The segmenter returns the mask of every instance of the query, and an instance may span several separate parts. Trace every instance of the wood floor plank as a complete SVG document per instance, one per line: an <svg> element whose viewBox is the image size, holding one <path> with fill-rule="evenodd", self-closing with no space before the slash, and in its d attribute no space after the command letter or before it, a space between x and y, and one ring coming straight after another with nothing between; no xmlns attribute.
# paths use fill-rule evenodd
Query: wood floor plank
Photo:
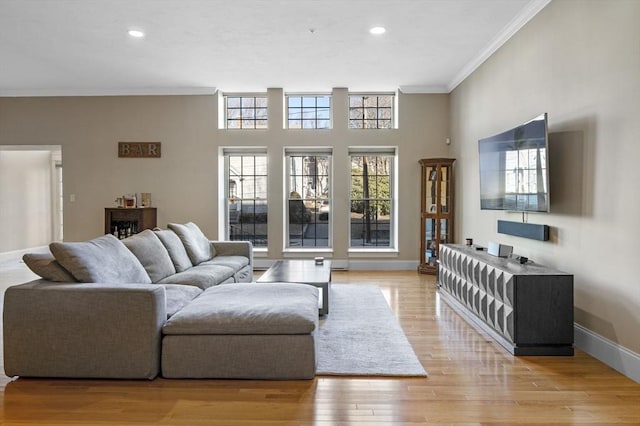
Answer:
<svg viewBox="0 0 640 426"><path fill-rule="evenodd" d="M0 376L0 418L2 425L23 425L36 424L59 425L155 424L162 425L332 425L417 425L440 424L472 425L539 424L567 425L584 424L640 424L640 385L625 377L579 350L574 357L512 357L487 335L472 328L439 298L434 278L411 271L335 271L332 276L333 283L379 285L429 376L425 378L397 378L320 376L308 381L182 380L157 379L152 381L13 379ZM15 268L0 277L0 289L32 278L29 273Z"/></svg>

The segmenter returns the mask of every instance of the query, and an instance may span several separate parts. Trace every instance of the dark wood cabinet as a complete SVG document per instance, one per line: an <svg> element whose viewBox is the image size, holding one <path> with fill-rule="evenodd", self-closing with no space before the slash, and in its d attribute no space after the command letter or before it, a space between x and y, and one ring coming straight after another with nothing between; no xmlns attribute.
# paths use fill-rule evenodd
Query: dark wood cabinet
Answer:
<svg viewBox="0 0 640 426"><path fill-rule="evenodd" d="M454 243L453 235L454 229L453 225L454 215L454 165L455 159L446 158L420 159L421 169L421 201L420 248L420 262L417 272L436 275L437 271L438 248L441 243Z"/></svg>
<svg viewBox="0 0 640 426"><path fill-rule="evenodd" d="M486 250L478 251L475 247L458 244L441 244L438 273L439 291L441 298L469 322L487 333L513 355L556 355L573 356L574 327L573 308L573 275L534 263L520 264L517 260L489 255Z"/></svg>
<svg viewBox="0 0 640 426"><path fill-rule="evenodd" d="M105 208L105 234L110 233L120 239L122 239L147 229L151 229L157 227L157 209L154 207L148 207L146 208Z"/></svg>

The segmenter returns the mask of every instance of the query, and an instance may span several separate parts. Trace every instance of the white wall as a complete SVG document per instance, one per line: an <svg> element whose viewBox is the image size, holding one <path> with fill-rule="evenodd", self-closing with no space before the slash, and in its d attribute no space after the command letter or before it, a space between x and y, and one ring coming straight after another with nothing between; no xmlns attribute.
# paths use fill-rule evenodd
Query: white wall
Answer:
<svg viewBox="0 0 640 426"><path fill-rule="evenodd" d="M635 352L640 353L640 283L636 250L640 236L640 189L640 118L640 2L633 0L554 0L457 88L451 93L452 150L458 159L458 237L471 237L479 243L498 241L515 246L513 251L575 275L575 321L583 327ZM551 241L542 242L496 234L497 219L520 221L521 214L479 211L477 139L500 132L533 117L542 112L549 113L550 148L551 214L529 214L528 221L552 226Z"/></svg>
<svg viewBox="0 0 640 426"><path fill-rule="evenodd" d="M52 153L48 150L12 150L0 149L0 253L15 251L48 244L52 240L53 230L52 191L54 187L52 179Z"/></svg>

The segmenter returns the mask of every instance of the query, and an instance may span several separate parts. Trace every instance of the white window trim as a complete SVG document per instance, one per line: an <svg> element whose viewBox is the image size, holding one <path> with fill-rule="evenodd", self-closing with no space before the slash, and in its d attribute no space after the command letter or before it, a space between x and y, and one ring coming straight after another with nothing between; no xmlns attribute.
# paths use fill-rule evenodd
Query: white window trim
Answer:
<svg viewBox="0 0 640 426"><path fill-rule="evenodd" d="M393 156L391 180L392 195L391 200L391 207L390 240L390 247L351 247L351 222L349 219L349 226L348 253L357 257L359 253L365 256L373 255L379 253L385 256L399 253L398 244L399 211L398 210L400 196L398 183L399 179L398 176L399 150L397 146L353 146L348 148L349 166L351 163L351 156L364 154L373 155L382 155ZM349 211L350 213L351 193L349 188Z"/></svg>
<svg viewBox="0 0 640 426"><path fill-rule="evenodd" d="M219 112L219 128L223 130L232 131L264 131L268 130L270 126L269 119L269 101L267 92L233 92L227 93L219 91ZM254 97L258 97L267 99L267 128L248 128L230 129L228 128L227 111L227 97L241 97L245 98Z"/></svg>
<svg viewBox="0 0 640 426"><path fill-rule="evenodd" d="M228 168L228 162L227 157L234 154L241 155L267 155L267 148L262 146L249 146L245 147L229 146L219 147L218 162L218 235L220 240L229 241L229 230L227 226L229 219L228 215L226 195L229 189L229 180L227 172ZM269 235L267 235L267 247L253 247L254 254L267 253L269 242Z"/></svg>
<svg viewBox="0 0 640 426"><path fill-rule="evenodd" d="M290 176L287 158L291 155L322 156L328 156L330 161L329 182L330 189L328 198L331 206L333 199L334 171L333 147L290 147L283 147L283 156L284 160L283 165L283 215L283 253L316 253L321 254L333 252L333 215L329 214L328 224L329 228L328 237L328 247L317 247L313 246L307 247L293 247L289 246L289 193L289 180Z"/></svg>

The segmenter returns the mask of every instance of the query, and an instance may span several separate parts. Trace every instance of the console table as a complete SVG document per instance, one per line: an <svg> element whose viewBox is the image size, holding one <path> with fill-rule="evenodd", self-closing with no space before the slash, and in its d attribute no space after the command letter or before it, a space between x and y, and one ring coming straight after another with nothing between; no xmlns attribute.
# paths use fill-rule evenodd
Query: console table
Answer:
<svg viewBox="0 0 640 426"><path fill-rule="evenodd" d="M513 355L573 355L573 275L532 263L522 264L513 259L496 257L470 246L453 244L440 244L439 253L438 285L441 297L457 312L474 325L486 332Z"/></svg>

